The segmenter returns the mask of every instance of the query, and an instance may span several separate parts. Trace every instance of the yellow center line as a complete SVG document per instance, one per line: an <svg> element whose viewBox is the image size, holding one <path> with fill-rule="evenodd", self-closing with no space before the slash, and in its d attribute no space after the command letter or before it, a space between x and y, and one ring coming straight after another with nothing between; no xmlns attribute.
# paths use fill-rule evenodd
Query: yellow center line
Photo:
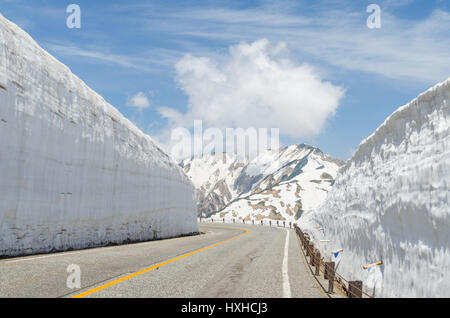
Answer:
<svg viewBox="0 0 450 318"><path fill-rule="evenodd" d="M186 254L180 256L164 262L142 270L137 272L118 279L103 285L97 287L77 295L76 295L71 298L82 298L114 285L115 285L132 278L150 271L168 264L184 258L203 251L243 236L251 232L246 228L246 232L217 243Z"/></svg>

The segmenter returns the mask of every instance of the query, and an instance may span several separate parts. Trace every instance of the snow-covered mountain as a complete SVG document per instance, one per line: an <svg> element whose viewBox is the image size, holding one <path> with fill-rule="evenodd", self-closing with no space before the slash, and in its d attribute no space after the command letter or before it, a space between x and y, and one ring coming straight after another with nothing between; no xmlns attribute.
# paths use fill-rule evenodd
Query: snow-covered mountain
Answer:
<svg viewBox="0 0 450 318"><path fill-rule="evenodd" d="M334 181L335 176L339 167L343 162L326 155L316 148L302 144L303 145L293 145L275 150L268 150L250 160L240 159L235 155L222 153L199 156L183 160L180 164L184 171L191 179L196 187L199 213L206 217L214 213L214 217L253 220L267 219L293 221L299 218L302 212L312 209L322 202Z"/></svg>
<svg viewBox="0 0 450 318"><path fill-rule="evenodd" d="M171 237L199 231L196 216L195 188L177 164L158 148L148 135L144 134L76 76L65 66L45 51L27 34L0 14L0 256L36 253L96 246L107 244Z"/></svg>
<svg viewBox="0 0 450 318"><path fill-rule="evenodd" d="M362 142L353 157L342 167L330 192L323 205L313 211L304 214L299 221L300 227L309 232L324 256L330 259L332 250L343 249L337 260L337 269L345 278L362 280L367 291L381 297L450 297L450 78L431 88L406 105L396 111L369 137ZM383 260L383 265L374 267L369 272L361 266ZM330 243L319 243L323 239L330 240Z"/></svg>

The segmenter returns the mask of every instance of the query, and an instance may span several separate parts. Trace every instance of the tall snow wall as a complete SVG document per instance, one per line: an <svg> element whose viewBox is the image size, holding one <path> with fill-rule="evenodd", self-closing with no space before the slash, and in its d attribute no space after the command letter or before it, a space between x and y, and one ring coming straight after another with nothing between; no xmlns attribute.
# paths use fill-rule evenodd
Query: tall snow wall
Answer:
<svg viewBox="0 0 450 318"><path fill-rule="evenodd" d="M327 259L335 259L330 252L343 248L336 260L337 271L350 280L362 280L366 291L378 297L450 297L450 79L447 79L396 111L369 137L360 144L359 148L340 170L334 185L322 206L311 213L304 215L299 221L299 226L311 234L317 246ZM370 271L363 270L361 266L383 260L383 265L374 267ZM329 243L318 241L329 238ZM319 225L323 230L317 229Z"/></svg>
<svg viewBox="0 0 450 318"><path fill-rule="evenodd" d="M199 232L196 217L195 189L182 170L145 135L115 109L74 75L69 69L38 46L28 34L0 15L0 256L20 255L97 246L172 237Z"/></svg>

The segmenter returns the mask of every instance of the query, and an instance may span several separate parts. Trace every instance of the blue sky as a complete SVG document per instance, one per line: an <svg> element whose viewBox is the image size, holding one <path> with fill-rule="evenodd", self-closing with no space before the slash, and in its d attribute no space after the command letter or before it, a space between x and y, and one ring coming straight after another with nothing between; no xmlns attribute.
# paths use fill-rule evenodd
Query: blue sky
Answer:
<svg viewBox="0 0 450 318"><path fill-rule="evenodd" d="M279 125L282 144L309 143L336 157L346 160L363 139L370 135L394 110L410 101L423 91L450 76L450 0L419 0L285 1L126 1L0 0L0 13L24 29L45 49L69 67L72 71L145 132L163 142L169 130L203 116L213 125L218 121L207 116L212 111L200 101L222 96L217 105L223 108L223 122L232 125L245 125L246 117L252 125ZM251 113L255 108L244 106L247 95L242 91L233 96L236 87L240 87L242 74L256 69L253 64L247 67L243 53L250 51L264 55L283 79L278 112L271 121ZM66 7L72 3L80 5L82 12L80 29L66 28ZM381 29L370 29L366 26L367 6L373 2L381 7ZM226 77L224 84L216 85L208 92L208 88L215 76ZM297 107L292 107L297 100L291 93L297 89L305 95ZM255 91L258 99L249 98L251 104L260 99L266 103L267 93ZM288 71L281 61L286 61L295 72ZM238 121L231 117L239 113L245 120ZM309 122L317 124L315 129L305 129ZM264 90L264 83L258 82L255 89ZM307 84L305 78L313 78L314 85ZM276 103L276 94L267 103ZM315 110L326 104L320 114ZM293 116L282 116L289 111ZM206 72L207 78L200 77Z"/></svg>

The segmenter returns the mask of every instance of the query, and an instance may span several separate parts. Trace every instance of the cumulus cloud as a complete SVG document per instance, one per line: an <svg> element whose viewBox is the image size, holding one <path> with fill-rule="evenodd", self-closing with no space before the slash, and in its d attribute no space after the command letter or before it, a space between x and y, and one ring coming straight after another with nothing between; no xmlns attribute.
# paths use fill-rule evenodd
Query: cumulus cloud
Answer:
<svg viewBox="0 0 450 318"><path fill-rule="evenodd" d="M127 105L127 106L132 107L138 108L142 109L147 108L150 106L150 102L146 95L142 92L139 92L128 100Z"/></svg>
<svg viewBox="0 0 450 318"><path fill-rule="evenodd" d="M210 58L185 55L176 65L176 81L189 98L188 111L183 113L166 108L159 109L162 116L168 118L172 125L191 127L194 119L202 119L205 127L280 128L280 134L296 138L316 135L322 130L327 119L334 114L344 93L344 89L322 79L313 67L306 64L298 65L286 57L286 44L282 42L273 47L265 38L252 43L243 42L229 48L229 54L215 61Z"/></svg>

